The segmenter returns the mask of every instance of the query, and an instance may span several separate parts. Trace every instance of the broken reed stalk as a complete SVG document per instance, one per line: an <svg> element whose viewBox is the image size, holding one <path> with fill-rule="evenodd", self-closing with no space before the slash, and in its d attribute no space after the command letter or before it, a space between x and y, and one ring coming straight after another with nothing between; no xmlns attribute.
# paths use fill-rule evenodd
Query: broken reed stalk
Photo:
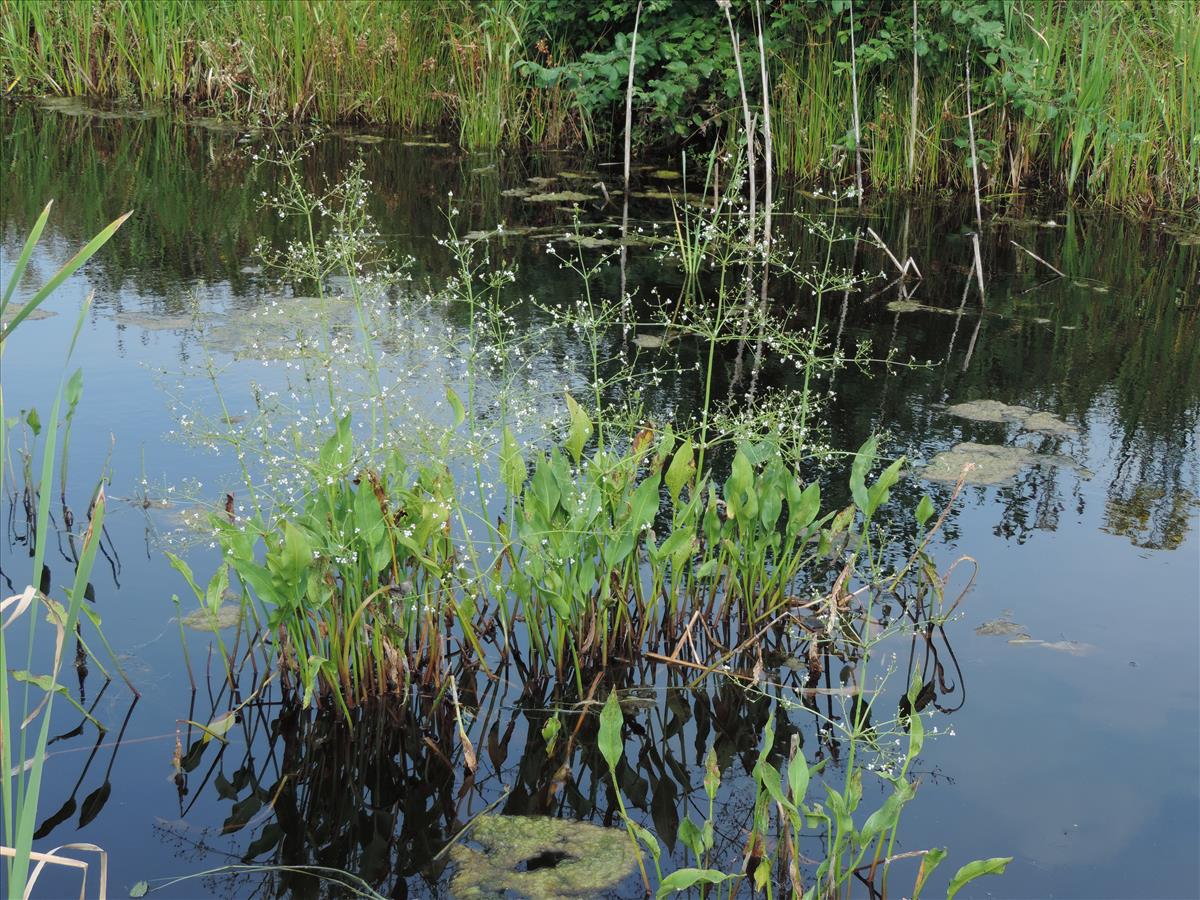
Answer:
<svg viewBox="0 0 1200 900"><path fill-rule="evenodd" d="M854 28L854 2L851 0L849 7L850 12L851 48L851 64L853 107L853 121L855 145L855 158L856 188L858 204L862 205L863 184L862 179L860 123L856 60L856 44Z"/></svg>
<svg viewBox="0 0 1200 900"><path fill-rule="evenodd" d="M912 55L913 75L910 108L910 125L908 155L908 175L910 188L915 185L915 153L918 107L919 67L917 49L917 0L913 0L912 9Z"/></svg>
<svg viewBox="0 0 1200 900"><path fill-rule="evenodd" d="M1023 246L1014 240L1010 240L1010 243L1050 269L1062 277L1066 277L1065 273L1044 259Z"/></svg>
<svg viewBox="0 0 1200 900"><path fill-rule="evenodd" d="M909 255L902 264L874 229L868 226L866 230L876 243L879 248L883 250L898 271L902 279L907 278L910 268L920 280L924 278L915 260Z"/></svg>

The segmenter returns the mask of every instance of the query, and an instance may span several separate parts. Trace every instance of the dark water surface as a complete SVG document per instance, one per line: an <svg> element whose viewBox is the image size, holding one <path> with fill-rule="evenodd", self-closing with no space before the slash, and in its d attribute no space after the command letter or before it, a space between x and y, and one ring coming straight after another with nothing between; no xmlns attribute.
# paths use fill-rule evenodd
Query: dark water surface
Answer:
<svg viewBox="0 0 1200 900"><path fill-rule="evenodd" d="M947 671L938 730L916 765L922 784L900 827L903 849L949 846L941 883L963 861L1012 854L1007 875L975 883L963 897L1200 897L1200 540L1197 536L1200 484L1200 245L1174 227L1052 207L1010 212L986 229L987 310L960 304L971 253L969 216L962 207L892 204L869 210L866 223L916 258L926 276L912 299L933 309L897 311L897 287L870 298L883 282L822 311L829 338L850 349L862 338L930 367L839 371L826 417L833 446L851 449L880 429L888 452L924 462L961 441L1016 444L1073 464L1028 466L1006 484L965 488L934 551L945 565L964 554L978 561L978 576L940 652ZM158 120L107 119L13 106L4 107L0 263L7 272L42 204L57 203L20 301L108 220L131 208L136 215L45 307L58 315L25 324L4 353L6 409L48 408L80 301L96 292L73 363L84 368L85 392L71 438L71 504L83 510L96 476L108 465L110 497L109 542L94 579L98 613L141 698L93 669L73 691L110 730L99 739L91 726L52 744L39 815L50 818L35 847L90 840L109 851L110 890L120 896L137 881L242 863L317 864L354 871L390 896L448 894L444 859L427 865L469 817L498 801L497 811L615 821L603 764L591 743L574 752L572 779L556 792L540 729L556 699L551 685L477 684L471 736L481 758L477 775L464 783L459 759L451 772L425 739L453 747L444 718L395 724L396 713L364 710L355 732L272 705L249 707L221 753L182 722L208 722L229 700L189 688L171 596L186 589L161 552L163 541L180 541L182 505L159 503L188 492L217 502L237 479L233 459L182 439L177 392L208 392L197 323L255 309L281 293L255 269L254 244L289 235L257 202L269 185L246 158L258 139ZM617 185L619 169L554 157L526 161L455 156L445 147L356 143L334 135L316 146L307 174L333 177L360 152L375 188L374 208L389 245L416 258L414 285L437 284L449 271L443 211L450 191L461 205L459 230L570 223L559 203L531 203L501 191L564 170L600 173L550 187L591 192L596 177ZM740 858L752 803L750 771L770 704L725 685L686 692L686 674L657 671L626 711L632 724L623 794L671 850L681 810L703 817L702 758L714 742L725 773L718 843L724 866ZM519 262L518 290L546 299L579 294L539 238L518 236L492 242L493 253ZM185 881L160 892L179 897L316 894L304 877L245 873ZM945 406L982 398L1052 413L1073 427L1057 436L950 416ZM280 384L280 363L229 345L216 354L219 384L236 398L251 378ZM28 581L20 504L4 497L4 595ZM644 296L676 290L680 274L640 247L630 255L629 287ZM697 404L697 385L680 376L646 396L649 412L665 415ZM812 715L793 712L780 731L801 731L809 761L836 753L816 739ZM805 230L785 214L799 207L828 213L828 202L796 196L781 204L780 228L805 249ZM899 508L910 508L923 491L944 502L950 487L907 478L896 491ZM883 254L867 245L838 245L846 266L887 267ZM632 212L642 228L670 220L670 206L642 197ZM205 542L183 545L194 570L206 578L217 558ZM217 663L203 634L188 635L196 675ZM778 302L811 322L806 300L779 288ZM70 563L52 544L53 583L70 580ZM1015 240L1068 273L1060 279L1010 243ZM73 729L79 717L59 702L54 731ZM177 732L185 755L183 784L172 777ZM47 878L37 895L58 896L69 883ZM587 203L583 215L602 222L615 212ZM868 783L864 812L884 794ZM450 312L438 327L462 327ZM618 892L638 896L636 880Z"/></svg>

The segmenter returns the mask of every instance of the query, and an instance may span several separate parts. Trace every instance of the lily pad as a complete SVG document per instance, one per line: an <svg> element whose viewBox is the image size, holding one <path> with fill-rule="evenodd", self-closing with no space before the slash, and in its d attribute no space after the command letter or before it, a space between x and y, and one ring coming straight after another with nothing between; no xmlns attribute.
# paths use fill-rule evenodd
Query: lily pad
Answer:
<svg viewBox="0 0 1200 900"><path fill-rule="evenodd" d="M582 192L566 190L568 191L550 192L526 195L525 199L529 202L581 202L596 199L596 195L582 193Z"/></svg>
<svg viewBox="0 0 1200 900"><path fill-rule="evenodd" d="M236 626L241 618L241 607L230 603L223 603L214 611L204 608L198 609L180 619L181 624L193 630L214 632Z"/></svg>
<svg viewBox="0 0 1200 900"><path fill-rule="evenodd" d="M457 868L450 885L451 894L459 900L494 900L514 896L535 900L557 898L604 896L633 872L635 860L628 836L624 831L565 819L485 814L476 819L468 838L482 849L476 849L460 844L452 848L450 858Z"/></svg>

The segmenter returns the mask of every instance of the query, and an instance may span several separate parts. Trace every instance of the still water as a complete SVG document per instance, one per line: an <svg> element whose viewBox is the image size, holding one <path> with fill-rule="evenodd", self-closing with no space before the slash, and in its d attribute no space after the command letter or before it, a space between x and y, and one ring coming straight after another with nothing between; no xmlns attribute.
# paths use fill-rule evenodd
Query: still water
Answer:
<svg viewBox="0 0 1200 900"><path fill-rule="evenodd" d="M983 242L988 306L961 299L972 256L969 211L955 205L890 203L869 207L858 220L916 259L925 277L904 297L883 279L821 311L827 339L850 351L861 342L928 365L838 371L825 417L831 446L850 450L878 431L888 452L923 464L962 442L1020 447L1040 456L1001 483L966 487L934 549L943 565L968 555L979 572L941 646L940 732L916 763L921 787L903 816L899 843L906 849L949 846L948 870L972 858L1013 855L1007 875L974 883L963 897L1200 897L1200 538L1200 249L1196 222L1137 222L1051 203L996 211ZM190 686L172 596L186 590L161 549L184 551L197 574L212 571L217 554L187 531L185 493L218 502L238 483L234 460L187 436L187 412L212 395L208 364L221 390L240 404L249 383L284 384L288 375L245 326L206 346L206 324L246 322L284 293L257 267L254 245L290 236L258 203L271 182L249 157L267 138L167 121L10 106L4 107L0 264L7 271L43 204L56 200L49 228L16 298L21 301L98 229L127 209L135 216L44 308L56 315L24 324L3 357L6 410L48 409L81 300L96 291L74 358L86 381L71 437L69 504L81 510L102 471L112 503L105 552L94 576L96 609L139 700L115 672L67 678L75 697L109 730L101 735L60 702L43 791L38 846L90 841L108 850L110 890L120 896L137 882L238 864L315 864L353 871L388 896L449 896L446 843L482 809L614 822L614 807L594 745L575 750L570 780L557 782L540 732L555 702L553 684L479 683L470 733L481 763L473 778L432 749L453 727L439 716L418 723L399 713L365 714L354 732L268 703L250 706L222 749L185 723L209 721L230 702L207 687L211 636L185 634L200 690ZM456 155L433 139L367 142L333 134L317 143L305 166L314 185L361 155L374 188L374 211L390 248L414 258L414 291L436 286L450 274L445 209L453 194L459 232L509 228L487 246L518 267L516 290L544 301L578 296L579 286L546 251L546 235L512 232L570 226L563 203L528 201L528 186L596 194L619 183L619 170L602 160L479 158ZM770 704L725 685L686 691L687 675L650 669L625 710L632 727L622 791L635 814L682 860L673 838L682 813L701 818L703 755L714 744L723 769L719 846L735 866L752 809L745 790ZM316 895L315 883L301 875L224 872L163 887L161 896ZM21 502L6 478L2 587L6 595L28 582ZM650 248L631 250L627 288L641 297L678 291L681 275ZM985 399L1049 414L1066 426L1042 430L955 416L948 407ZM645 172L631 213L636 228L673 228L662 192L675 184ZM700 388L684 375L668 375L644 401L661 419L696 405ZM806 229L791 212L835 215L829 201L796 193L781 203L778 228L804 253ZM837 246L844 265L871 271L891 268L883 252L862 241ZM809 761L838 752L818 741L811 716L793 711L780 731L800 731ZM898 507L911 508L923 491L944 503L950 486L912 476L897 489ZM774 301L807 326L814 315L805 297L779 286ZM597 197L582 204L586 222L608 224L620 212ZM51 547L53 583L70 580L69 549ZM430 397L442 395L440 364L425 360ZM464 323L449 311L428 326L451 334ZM38 894L57 897L70 884L48 876ZM736 361L729 360L722 389L736 394ZM1067 273L1061 278L1012 243L1018 243ZM607 893L639 896L636 878ZM617 293L615 269L604 274L604 289ZM177 738L184 777L175 777ZM567 362L578 348L555 348ZM836 461L825 477L841 483Z"/></svg>

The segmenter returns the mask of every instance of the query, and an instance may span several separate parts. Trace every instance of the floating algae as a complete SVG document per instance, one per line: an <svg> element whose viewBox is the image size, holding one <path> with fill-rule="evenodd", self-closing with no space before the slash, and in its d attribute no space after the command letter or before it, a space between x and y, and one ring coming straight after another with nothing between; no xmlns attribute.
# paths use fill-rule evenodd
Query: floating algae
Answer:
<svg viewBox="0 0 1200 900"><path fill-rule="evenodd" d="M956 315L959 310L938 307L926 305L909 299L900 299L888 303L886 307L890 311L898 313L921 312L930 312L943 314Z"/></svg>
<svg viewBox="0 0 1200 900"><path fill-rule="evenodd" d="M632 339L632 343L636 346L643 349L657 349L662 347L672 339L668 336L661 336L645 333L635 335Z"/></svg>
<svg viewBox="0 0 1200 900"><path fill-rule="evenodd" d="M196 323L191 316L163 316L132 311L124 311L115 314L113 318L115 322L121 325L141 328L148 331L175 331L193 328Z"/></svg>
<svg viewBox="0 0 1200 900"><path fill-rule="evenodd" d="M1026 406L1006 404L995 400L983 399L956 404L945 409L948 413L957 417L975 421L1011 424L1017 424L1024 430L1059 435L1069 434L1076 430L1073 426L1048 412L1032 410Z"/></svg>
<svg viewBox="0 0 1200 900"><path fill-rule="evenodd" d="M563 819L485 814L477 818L467 837L483 849L454 845L449 858L458 867L450 885L451 894L459 900L496 900L513 895L531 900L548 900L552 898L602 896L632 873L635 863L628 836L624 831Z"/></svg>
<svg viewBox="0 0 1200 900"><path fill-rule="evenodd" d="M23 321L33 321L42 320L54 317L57 313L47 310L39 308L35 308L26 317ZM4 312L2 318L3 323L6 324L13 320L20 312L24 307L12 303Z"/></svg>
<svg viewBox="0 0 1200 900"><path fill-rule="evenodd" d="M1022 468L1035 460L1036 455L1025 448L964 442L936 455L920 473L921 477L931 481L956 482L968 464L972 467L965 475L965 482L969 484L989 485L1002 483L1015 477Z"/></svg>
<svg viewBox="0 0 1200 900"><path fill-rule="evenodd" d="M975 629L975 633L980 636L999 636L1017 639L1029 639L1030 637L1024 626L1014 622L1005 613L1000 618L982 624Z"/></svg>
<svg viewBox="0 0 1200 900"><path fill-rule="evenodd" d="M382 136L368 133L360 133L358 134L345 134L339 135L343 140L356 143L368 145L372 145L381 143L386 139Z"/></svg>
<svg viewBox="0 0 1200 900"><path fill-rule="evenodd" d="M664 169L656 169L649 172L647 176L654 178L664 180L677 180L682 177L680 172L674 170Z"/></svg>
<svg viewBox="0 0 1200 900"><path fill-rule="evenodd" d="M230 603L224 603L215 610L211 610L206 607L198 609L180 619L181 624L196 631L207 631L216 632L237 625L241 618L241 607Z"/></svg>
<svg viewBox="0 0 1200 900"><path fill-rule="evenodd" d="M581 192L568 190L564 191L552 192L525 195L525 199L529 202L580 202L597 199L595 195L587 194Z"/></svg>

